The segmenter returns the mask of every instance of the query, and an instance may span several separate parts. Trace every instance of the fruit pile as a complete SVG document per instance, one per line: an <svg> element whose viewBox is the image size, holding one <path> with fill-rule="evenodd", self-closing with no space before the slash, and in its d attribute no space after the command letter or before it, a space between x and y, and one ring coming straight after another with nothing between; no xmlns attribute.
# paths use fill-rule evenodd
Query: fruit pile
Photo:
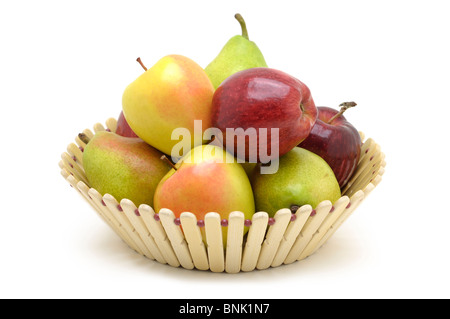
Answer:
<svg viewBox="0 0 450 319"><path fill-rule="evenodd" d="M167 55L148 68L138 59L145 71L125 89L116 131L99 131L90 139L81 133L79 137L87 144L83 153L83 167L90 185L103 195L107 193L119 200L127 198L137 205L148 204L157 212L164 208L170 209L177 218L185 211L195 214L200 224L208 212L218 212L225 223L232 211L243 212L246 220L250 220L255 212L267 212L272 218L279 209L290 208L294 213L303 205L316 206L326 199L333 203L341 197L341 192L356 168L361 152L361 139L359 133L342 115L345 110L357 104L353 102L342 102L340 110L324 107L316 107L310 91L305 84L287 73L269 67L256 44L249 39L245 23L240 14L235 14L243 33L231 38L212 62L205 69L183 55Z"/></svg>

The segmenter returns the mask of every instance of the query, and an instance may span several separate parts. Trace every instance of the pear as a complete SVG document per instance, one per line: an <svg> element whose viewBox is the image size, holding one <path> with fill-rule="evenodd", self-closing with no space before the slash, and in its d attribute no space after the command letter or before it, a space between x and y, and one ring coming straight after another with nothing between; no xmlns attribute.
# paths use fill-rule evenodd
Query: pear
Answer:
<svg viewBox="0 0 450 319"><path fill-rule="evenodd" d="M220 213L221 219L228 219L229 213L236 211L244 212L245 219L251 219L255 211L254 197L248 177L244 169L231 154L225 151L220 147L210 144L195 147L180 160L175 165L161 180L155 193L154 206L156 212L163 208L169 209L178 217L184 212L190 212L196 215L197 220L205 220L205 215L210 212ZM224 229L223 235L225 245L227 233ZM244 231L249 229L245 226Z"/></svg>
<svg viewBox="0 0 450 319"><path fill-rule="evenodd" d="M272 218L279 209L309 204L314 208L322 201L329 200L333 203L341 197L341 193L339 184L331 168L323 158L305 149L299 147L295 147L279 159L279 167L277 172L273 174L262 174L258 167L254 170L251 179L257 211L266 211Z"/></svg>
<svg viewBox="0 0 450 319"><path fill-rule="evenodd" d="M248 34L245 22L241 15L239 13L235 15L235 17L241 25L242 35L237 35L231 38L225 45L217 56L205 69L215 89L227 78L238 71L256 67L267 67L267 65L263 55L258 47L254 42L249 40Z"/></svg>
<svg viewBox="0 0 450 319"><path fill-rule="evenodd" d="M155 190L159 182L170 169L171 167L161 159L162 153L146 143L142 139L134 137L124 137L112 132L102 131L98 131L85 147L83 154L83 166L90 186L94 188L103 195L107 193L113 196L119 201L124 198L131 200L136 205L144 204L153 205L153 198Z"/></svg>

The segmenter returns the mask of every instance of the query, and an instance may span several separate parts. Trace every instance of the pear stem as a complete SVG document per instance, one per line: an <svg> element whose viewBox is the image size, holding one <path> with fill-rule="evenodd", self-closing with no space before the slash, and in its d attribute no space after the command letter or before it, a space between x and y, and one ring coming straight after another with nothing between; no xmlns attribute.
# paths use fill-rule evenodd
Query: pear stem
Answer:
<svg viewBox="0 0 450 319"><path fill-rule="evenodd" d="M139 56L136 60L142 67L146 72L147 70L147 69L141 60L141 59Z"/></svg>
<svg viewBox="0 0 450 319"><path fill-rule="evenodd" d="M340 111L331 118L327 123L327 124L331 124L335 119L339 117L348 109L357 105L357 103L353 102L344 102L339 105L341 107Z"/></svg>
<svg viewBox="0 0 450 319"><path fill-rule="evenodd" d="M235 17L240 24L241 26L242 31L242 35L245 39L249 40L248 32L247 30L245 21L242 16L238 13L236 13L234 17Z"/></svg>
<svg viewBox="0 0 450 319"><path fill-rule="evenodd" d="M81 141L86 144L88 144L90 140L88 136L84 133L79 133L78 136Z"/></svg>
<svg viewBox="0 0 450 319"><path fill-rule="evenodd" d="M169 160L166 155L162 155L160 159L164 161L170 165L176 172L177 170L177 169L173 162Z"/></svg>

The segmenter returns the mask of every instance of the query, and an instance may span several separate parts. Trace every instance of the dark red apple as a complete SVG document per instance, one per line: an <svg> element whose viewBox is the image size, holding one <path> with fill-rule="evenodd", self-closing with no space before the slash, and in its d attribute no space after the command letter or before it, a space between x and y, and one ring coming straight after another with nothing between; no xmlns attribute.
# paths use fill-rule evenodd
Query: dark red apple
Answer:
<svg viewBox="0 0 450 319"><path fill-rule="evenodd" d="M345 102L340 105L341 107L340 111L327 107L317 107L318 111L318 118L309 135L299 146L308 150L322 157L329 165L335 174L341 188L347 183L357 166L360 157L361 145L361 141L360 134L352 124L342 115L348 108L357 105L353 102Z"/></svg>
<svg viewBox="0 0 450 319"><path fill-rule="evenodd" d="M259 162L266 163L277 157L285 154L295 147L308 136L316 120L317 112L313 99L307 86L296 78L279 70L268 68L252 68L235 73L224 81L215 91L212 103L212 126L221 130L223 136L216 136L223 144L225 148L236 156L249 162ZM239 147L239 141L245 141L245 155ZM278 131L278 136L273 132Z"/></svg>
<svg viewBox="0 0 450 319"><path fill-rule="evenodd" d="M117 123L116 134L126 137L138 137L135 133L131 128L126 120L124 116L123 111L121 111L120 115L119 115Z"/></svg>

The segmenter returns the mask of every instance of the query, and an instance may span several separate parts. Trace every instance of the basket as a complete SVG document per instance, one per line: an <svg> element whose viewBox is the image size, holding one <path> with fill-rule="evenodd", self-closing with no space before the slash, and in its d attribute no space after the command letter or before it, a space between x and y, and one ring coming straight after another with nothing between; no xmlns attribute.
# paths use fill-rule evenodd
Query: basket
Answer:
<svg viewBox="0 0 450 319"><path fill-rule="evenodd" d="M385 163L384 154L372 138L364 139L364 134L360 133L363 141L359 163L351 179L342 191L342 197L333 204L327 199L314 208L309 205L302 206L293 214L290 209L280 209L272 219L264 212L256 212L250 220L245 220L243 212L230 212L227 224L227 246L223 247L222 230L224 223L218 213L207 213L204 221L198 221L194 214L186 212L178 218L168 209L162 209L157 213L148 205L143 204L137 207L128 199L117 200L109 194L102 195L94 189L90 187L84 172L82 154L85 144L77 136L74 143L69 144L59 163L62 175L82 196L127 245L141 255L163 264L188 269L208 270L214 272L238 273L265 269L299 261L316 252L335 232L380 182L384 171ZM105 122L106 127L99 123L93 126L93 131L87 129L83 131L90 139L98 131L107 130L115 132L117 124L116 119L110 118ZM200 227L205 227L206 243L202 238ZM244 226L248 226L248 232L244 234Z"/></svg>

